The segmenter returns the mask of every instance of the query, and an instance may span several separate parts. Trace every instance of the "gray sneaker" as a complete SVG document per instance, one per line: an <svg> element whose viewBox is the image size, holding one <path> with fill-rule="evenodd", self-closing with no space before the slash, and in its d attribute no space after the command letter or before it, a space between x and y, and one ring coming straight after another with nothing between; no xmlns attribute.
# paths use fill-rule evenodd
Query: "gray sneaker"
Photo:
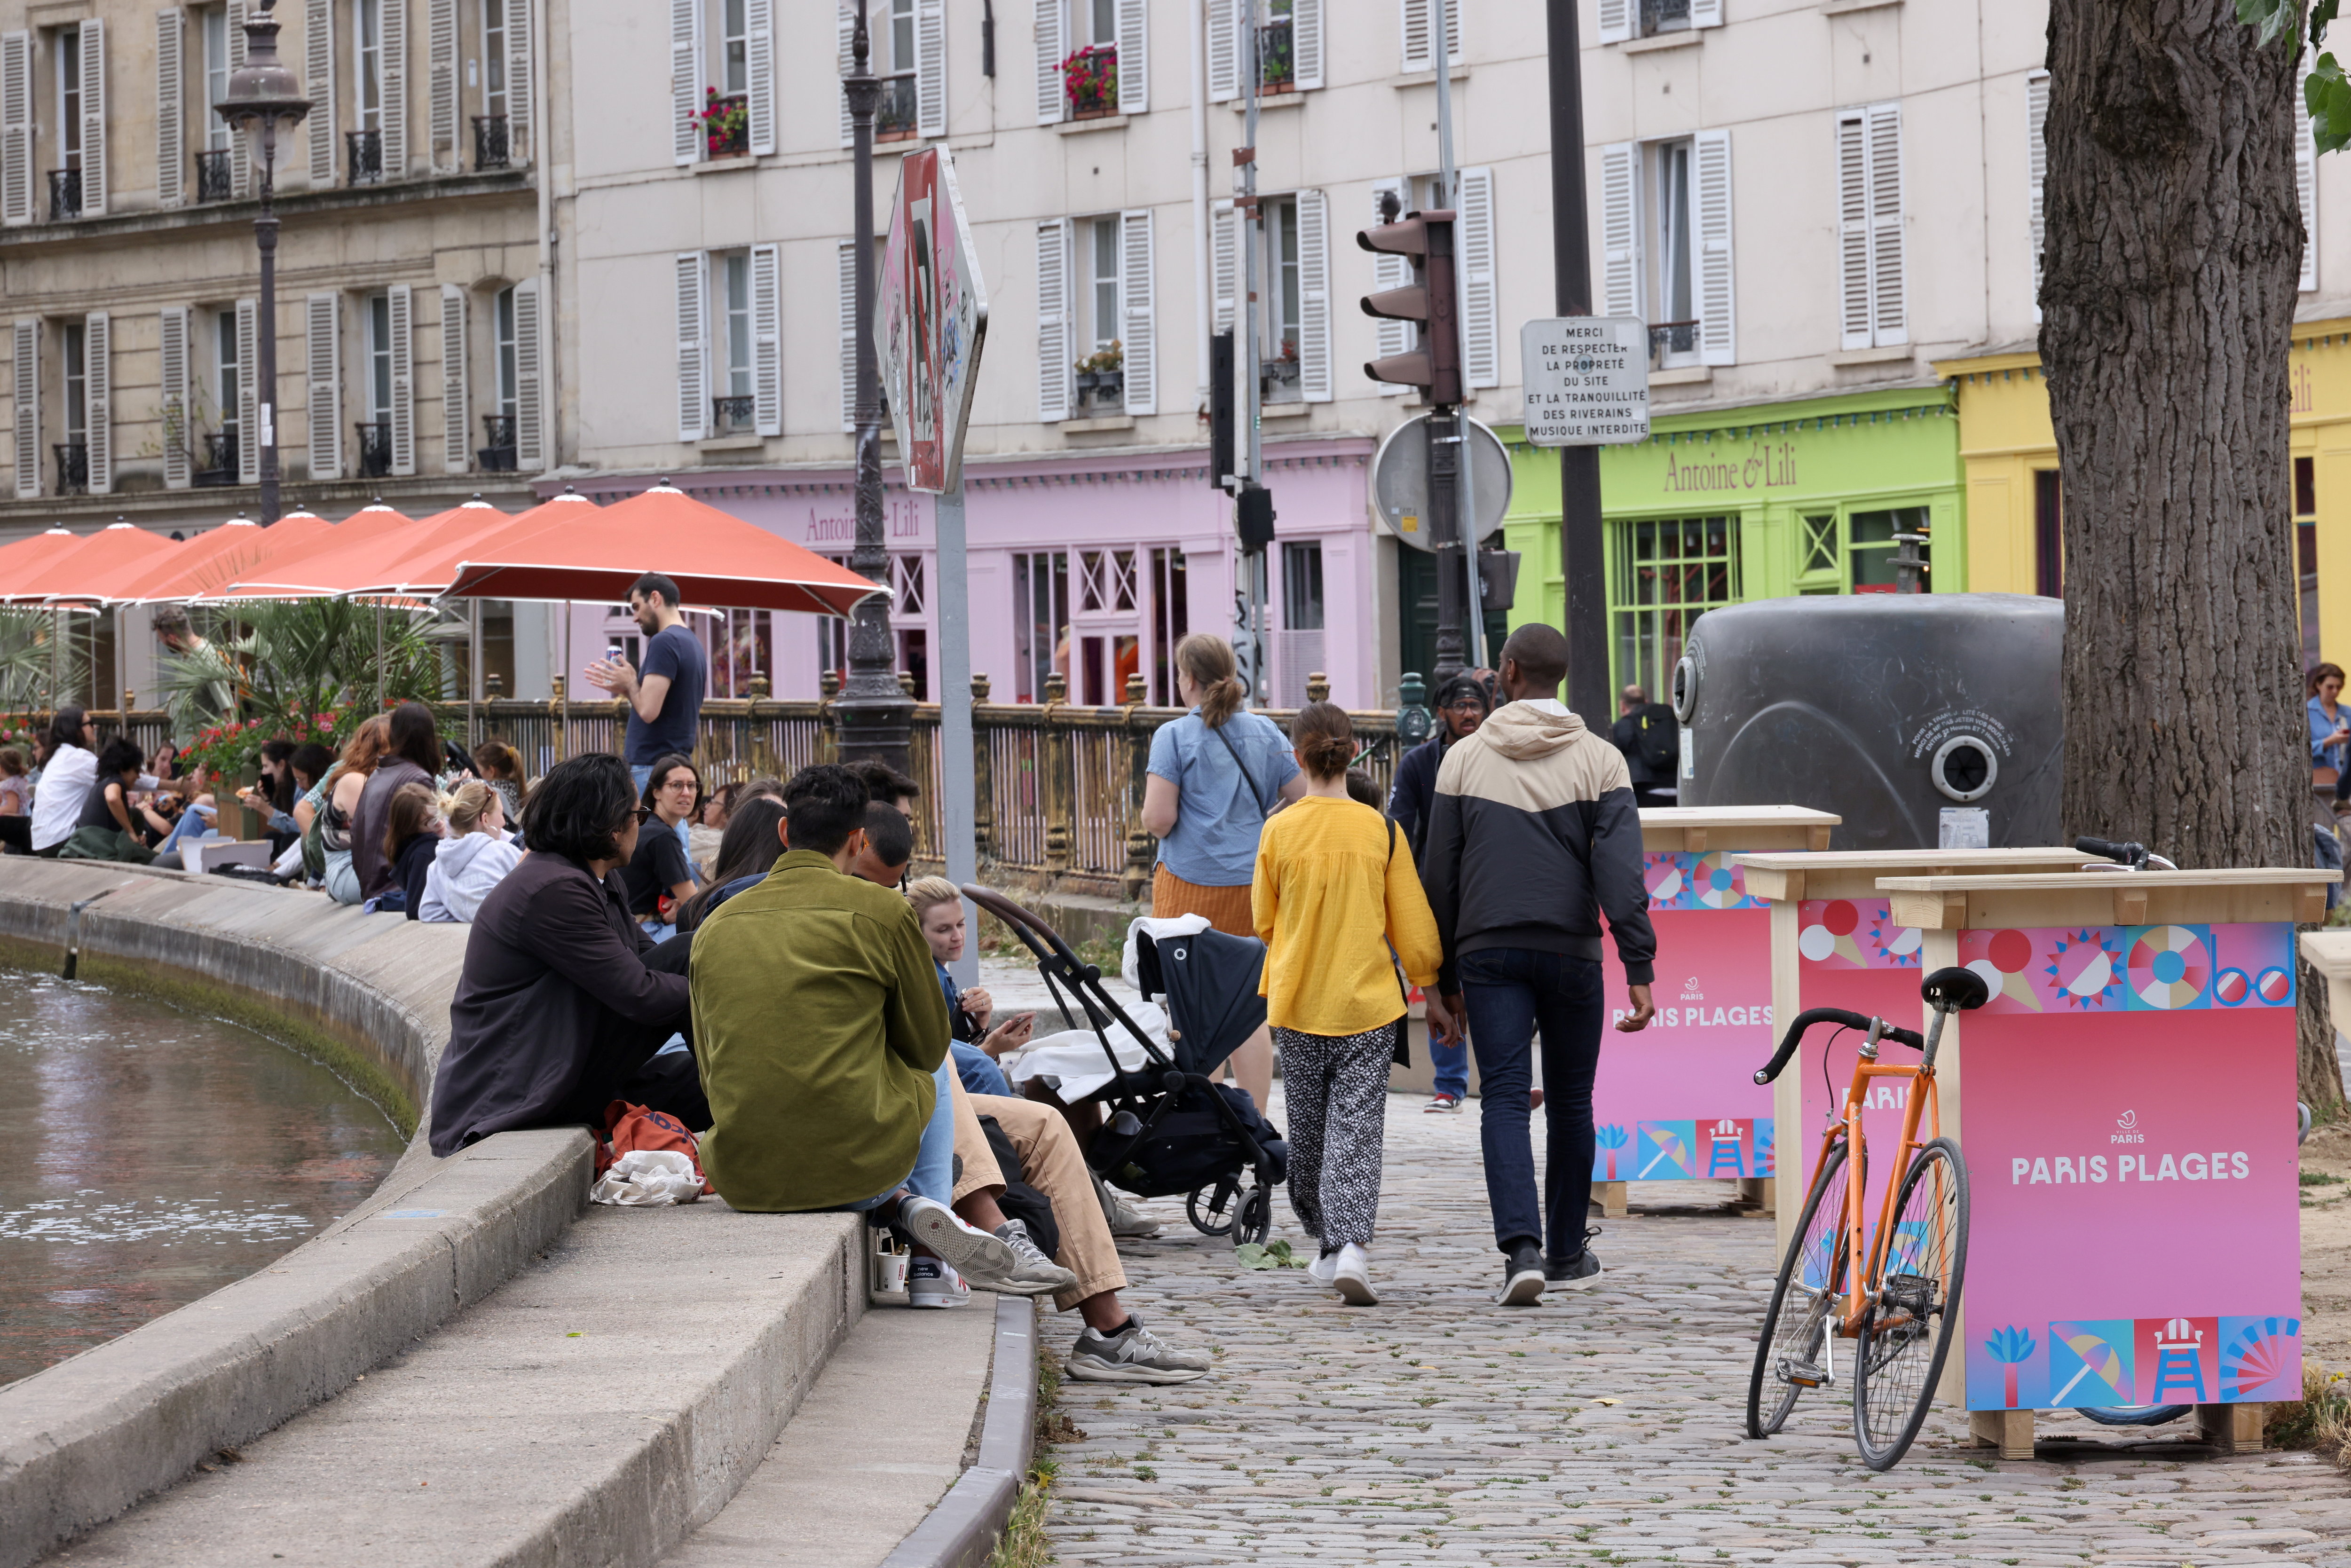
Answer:
<svg viewBox="0 0 2351 1568"><path fill-rule="evenodd" d="M1008 1291L997 1282L1015 1270L1019 1261L1012 1248L1000 1239L965 1222L946 1207L932 1199L908 1195L900 1201L897 1224L916 1242L960 1273L972 1285L987 1290ZM1023 1291L1012 1291L1008 1293L1034 1293Z"/></svg>
<svg viewBox="0 0 2351 1568"><path fill-rule="evenodd" d="M1075 1273L1046 1258L1027 1232L1023 1220L1009 1218L993 1234L1008 1247L1015 1259L1014 1266L998 1277L966 1272L968 1281L977 1288L1014 1295L1048 1295L1073 1289L1079 1284Z"/></svg>
<svg viewBox="0 0 2351 1568"><path fill-rule="evenodd" d="M1159 1235L1161 1224L1128 1206L1096 1175L1093 1183L1106 1225L1113 1238L1144 1239Z"/></svg>
<svg viewBox="0 0 2351 1568"><path fill-rule="evenodd" d="M1081 1333L1065 1363L1066 1375L1073 1380L1168 1385L1194 1381L1210 1371L1211 1360L1206 1354L1180 1351L1155 1336L1137 1317L1131 1315L1125 1330L1108 1337L1089 1327Z"/></svg>

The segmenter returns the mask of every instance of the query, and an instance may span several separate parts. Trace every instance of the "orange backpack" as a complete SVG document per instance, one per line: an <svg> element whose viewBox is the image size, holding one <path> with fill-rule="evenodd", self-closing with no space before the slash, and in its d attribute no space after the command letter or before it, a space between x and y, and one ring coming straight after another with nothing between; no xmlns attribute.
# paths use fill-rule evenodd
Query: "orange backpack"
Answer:
<svg viewBox="0 0 2351 1568"><path fill-rule="evenodd" d="M599 1178L623 1155L638 1150L680 1152L692 1160L696 1176L702 1175L695 1135L673 1116L616 1099L606 1108L604 1126L598 1134L594 1170ZM705 1176L702 1190L706 1195L714 1192Z"/></svg>

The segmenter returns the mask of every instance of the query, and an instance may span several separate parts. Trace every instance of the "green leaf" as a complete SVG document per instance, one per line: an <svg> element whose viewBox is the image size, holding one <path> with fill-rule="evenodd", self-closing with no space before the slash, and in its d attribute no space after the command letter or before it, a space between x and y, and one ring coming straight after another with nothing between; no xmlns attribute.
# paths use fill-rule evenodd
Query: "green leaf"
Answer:
<svg viewBox="0 0 2351 1568"><path fill-rule="evenodd" d="M2351 83L2332 53L2322 55L2304 83L2305 100L2310 115L2314 145L2319 153L2332 152L2351 144Z"/></svg>
<svg viewBox="0 0 2351 1568"><path fill-rule="evenodd" d="M2258 28L2258 46L2267 47L2283 38L2292 38L2295 54L2300 52L2303 0L2236 0L2237 13L2241 23Z"/></svg>
<svg viewBox="0 0 2351 1568"><path fill-rule="evenodd" d="M1238 1266L1246 1270L1271 1270L1283 1267L1281 1260L1264 1245L1251 1242L1239 1245L1234 1249L1234 1259Z"/></svg>
<svg viewBox="0 0 2351 1568"><path fill-rule="evenodd" d="M2315 48L2323 43L2327 27L2336 19L2339 0L2320 0L2311 7L2307 26L2310 47Z"/></svg>

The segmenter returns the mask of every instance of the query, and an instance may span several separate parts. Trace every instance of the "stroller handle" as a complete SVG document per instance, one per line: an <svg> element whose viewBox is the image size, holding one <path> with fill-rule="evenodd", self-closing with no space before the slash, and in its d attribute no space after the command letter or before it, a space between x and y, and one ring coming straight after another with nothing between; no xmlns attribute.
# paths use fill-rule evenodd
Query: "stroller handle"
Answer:
<svg viewBox="0 0 2351 1568"><path fill-rule="evenodd" d="M1073 970L1098 980L1100 970L1083 962L1055 930L1032 913L994 889L977 883L962 884L960 892L986 912L1005 922L1040 958L1049 954L1066 961Z"/></svg>

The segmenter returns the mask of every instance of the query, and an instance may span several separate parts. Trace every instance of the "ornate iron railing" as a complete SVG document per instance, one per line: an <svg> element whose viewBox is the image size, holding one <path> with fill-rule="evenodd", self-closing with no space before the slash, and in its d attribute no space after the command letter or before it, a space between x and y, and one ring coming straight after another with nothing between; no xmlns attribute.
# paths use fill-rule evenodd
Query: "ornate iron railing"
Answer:
<svg viewBox="0 0 2351 1568"><path fill-rule="evenodd" d="M392 465L392 426L390 419L356 423L360 472L362 477L380 477L390 474Z"/></svg>
<svg viewBox="0 0 2351 1568"><path fill-rule="evenodd" d="M57 476L57 496L87 494L89 479L87 442L53 443Z"/></svg>
<svg viewBox="0 0 2351 1568"><path fill-rule="evenodd" d="M79 169L51 170L48 175L50 202L49 215L52 222L79 216L83 205L82 175Z"/></svg>
<svg viewBox="0 0 2351 1568"><path fill-rule="evenodd" d="M476 451L476 458L485 472L514 472L517 468L517 443L515 416L510 414L484 415L486 445Z"/></svg>
<svg viewBox="0 0 2351 1568"><path fill-rule="evenodd" d="M193 154L196 178L195 200L200 204L231 200L234 193L232 155L229 149L197 152Z"/></svg>
<svg viewBox="0 0 2351 1568"><path fill-rule="evenodd" d="M197 486L231 486L237 482L238 460L238 436L235 431L222 433L207 433L203 435L204 448L204 463L193 473L192 483Z"/></svg>
<svg viewBox="0 0 2351 1568"><path fill-rule="evenodd" d="M348 154L348 184L354 186L381 183L383 177L381 131L352 131L346 132Z"/></svg>
<svg viewBox="0 0 2351 1568"><path fill-rule="evenodd" d="M503 115L473 116L475 156L474 166L477 171L506 169L511 165L511 148L507 118Z"/></svg>

